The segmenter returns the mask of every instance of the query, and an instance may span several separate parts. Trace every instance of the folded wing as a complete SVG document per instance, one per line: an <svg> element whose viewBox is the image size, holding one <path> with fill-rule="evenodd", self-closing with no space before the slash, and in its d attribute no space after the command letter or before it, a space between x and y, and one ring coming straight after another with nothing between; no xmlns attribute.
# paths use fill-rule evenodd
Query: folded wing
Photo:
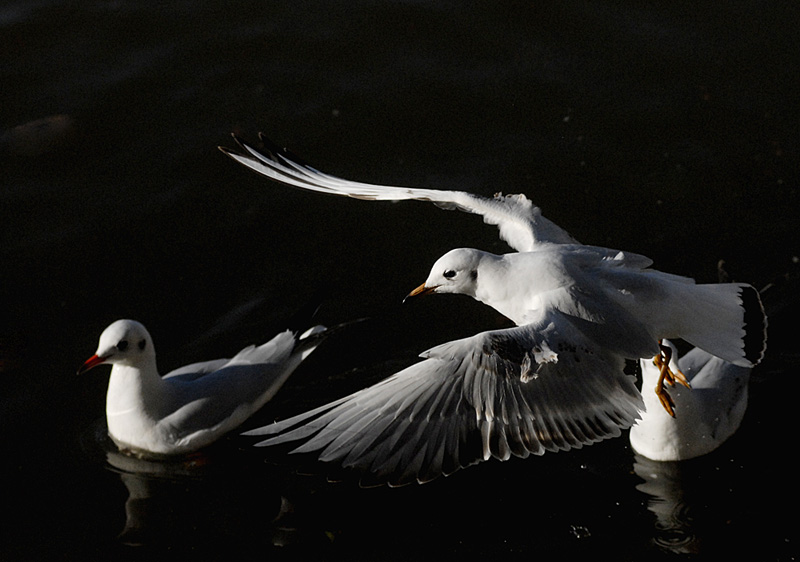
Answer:
<svg viewBox="0 0 800 562"><path fill-rule="evenodd" d="M299 338L289 330L280 333L267 342L259 346L248 346L229 359L221 359L188 365L170 372L163 377L170 389L163 405L167 414L161 423L169 427L176 438L191 438L199 432L231 429L240 424L268 401L281 387L307 354L317 346L326 335L322 327L315 327L313 335Z"/></svg>

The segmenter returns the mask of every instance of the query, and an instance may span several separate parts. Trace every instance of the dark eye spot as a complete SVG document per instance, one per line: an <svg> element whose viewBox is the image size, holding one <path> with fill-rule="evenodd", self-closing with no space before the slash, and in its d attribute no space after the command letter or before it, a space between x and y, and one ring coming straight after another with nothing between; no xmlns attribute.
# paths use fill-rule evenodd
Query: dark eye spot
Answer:
<svg viewBox="0 0 800 562"><path fill-rule="evenodd" d="M116 344L116 348L121 352L125 352L129 345L127 340L122 340Z"/></svg>
<svg viewBox="0 0 800 562"><path fill-rule="evenodd" d="M456 271L454 270L448 270L443 273L445 278L450 279L456 276Z"/></svg>
<svg viewBox="0 0 800 562"><path fill-rule="evenodd" d="M138 348L142 351L145 349L146 345L146 341L147 340L143 339L138 343Z"/></svg>

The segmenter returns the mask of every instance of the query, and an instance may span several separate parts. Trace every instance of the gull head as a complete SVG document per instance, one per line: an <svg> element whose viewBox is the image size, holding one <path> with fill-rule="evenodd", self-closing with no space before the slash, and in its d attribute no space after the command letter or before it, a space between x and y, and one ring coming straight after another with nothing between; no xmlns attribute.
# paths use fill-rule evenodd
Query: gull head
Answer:
<svg viewBox="0 0 800 562"><path fill-rule="evenodd" d="M449 293L464 294L475 297L477 284L479 266L487 253L472 249L455 249L447 253L437 260L433 266L427 280L421 285L412 291L406 298L419 295L435 293Z"/></svg>
<svg viewBox="0 0 800 562"><path fill-rule="evenodd" d="M100 337L96 353L83 364L77 374L83 373L94 367L103 364L123 365L133 367L139 367L149 362L154 361L155 353L151 337L146 329L141 323L131 320L124 319L115 321L104 330Z"/></svg>

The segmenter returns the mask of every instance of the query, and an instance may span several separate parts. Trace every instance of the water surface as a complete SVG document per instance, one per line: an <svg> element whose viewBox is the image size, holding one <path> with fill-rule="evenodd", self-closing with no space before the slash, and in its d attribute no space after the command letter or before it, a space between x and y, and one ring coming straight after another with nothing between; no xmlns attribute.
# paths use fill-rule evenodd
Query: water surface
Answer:
<svg viewBox="0 0 800 562"><path fill-rule="evenodd" d="M585 556L638 560L677 555L711 558L752 548L759 560L796 560L797 539L791 515L798 492L791 461L791 416L797 390L794 309L771 322L770 359L755 375L750 408L740 433L713 456L677 466L653 465L635 457L625 437L566 454L483 464L429 485L369 490L296 471L293 463L231 438L190 463L146 464L116 454L102 436L106 376L100 369L78 379L74 374L110 321L129 316L147 324L155 340L162 372L191 361L230 355L246 344L265 340L324 287L321 321L332 324L368 316L373 321L320 349L252 423L263 423L350 392L406 366L426 348L503 322L493 312L467 299L441 297L400 307L400 299L423 280L436 257L458 245L506 252L495 231L477 218L419 203L381 204L327 198L274 185L239 167L215 149L235 132L253 140L260 130L326 171L357 180L467 190L483 194L524 192L581 241L645 253L663 270L715 282L720 259L732 277L762 287L795 267L798 245L798 50L795 7L746 1L699 7L696 3L572 2L229 2L157 4L130 0L74 3L41 0L0 5L0 89L3 318L0 337L4 471L13 519L3 528L3 559L139 558L169 551L211 557L257 551L266 559L426 560L452 556L555 559ZM781 299L796 304L790 290Z"/></svg>

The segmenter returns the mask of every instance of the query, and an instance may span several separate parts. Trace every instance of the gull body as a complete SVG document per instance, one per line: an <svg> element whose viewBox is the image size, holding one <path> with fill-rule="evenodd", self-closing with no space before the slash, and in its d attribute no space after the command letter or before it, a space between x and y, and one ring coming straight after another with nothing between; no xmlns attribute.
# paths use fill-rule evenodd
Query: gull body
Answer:
<svg viewBox="0 0 800 562"><path fill-rule="evenodd" d="M740 366L751 366L759 361L763 352L763 341L753 349L745 349L745 307L749 305L761 311L760 299L755 288L742 284L719 284L697 285L692 279L649 269L652 261L644 256L598 247L574 244L544 244L532 251L497 255L473 249L458 249L448 252L435 263L426 282L415 293L452 293L468 295L490 306L520 326L536 322L541 316L558 311L579 322L590 337L605 348L612 349L628 358L651 357L659 353L659 341L664 338L682 338Z"/></svg>
<svg viewBox="0 0 800 562"><path fill-rule="evenodd" d="M489 305L518 325L441 344L421 354L424 359L375 385L305 413L246 433L269 437L256 445L300 444L292 452L315 454L319 459L359 470L367 481L399 485L415 481L423 482L493 457L501 460L575 448L616 436L635 422L644 406L634 378L625 371L626 363L660 354L660 339L680 337L737 365L750 366L760 361L766 346L766 317L757 291L747 284L698 285L691 279L653 270L649 258L636 254L581 244L547 217L523 195L497 195L489 198L462 192L370 184L346 180L321 172L261 137L265 147L259 151L238 139L241 150L221 149L239 163L278 182L311 191L366 200L420 200L482 216L515 251L501 256L466 247L448 252L435 262L426 281L408 296L436 293L465 294Z"/></svg>
<svg viewBox="0 0 800 562"><path fill-rule="evenodd" d="M106 416L109 435L119 449L143 456L180 455L195 451L212 443L241 424L261 407L274 395L300 363L320 342L316 334L324 332L320 326L299 337L290 330L280 333L262 346L248 346L232 358L193 363L160 376L157 369L155 348L150 334L142 324L133 320L123 319L110 324L101 335L96 353L82 365L79 374L104 363L112 365L106 400Z"/></svg>
<svg viewBox="0 0 800 562"><path fill-rule="evenodd" d="M738 430L747 408L751 368L735 365L698 348L694 348L681 357L672 342L664 341L672 350L671 369L682 371L691 385L691 389L676 387L671 392L678 414L675 418L666 413L653 393L644 393L645 410L630 431L630 441L634 450L641 455L655 461L681 461L704 455L714 451ZM655 386L660 371L651 360L641 359L643 389Z"/></svg>

